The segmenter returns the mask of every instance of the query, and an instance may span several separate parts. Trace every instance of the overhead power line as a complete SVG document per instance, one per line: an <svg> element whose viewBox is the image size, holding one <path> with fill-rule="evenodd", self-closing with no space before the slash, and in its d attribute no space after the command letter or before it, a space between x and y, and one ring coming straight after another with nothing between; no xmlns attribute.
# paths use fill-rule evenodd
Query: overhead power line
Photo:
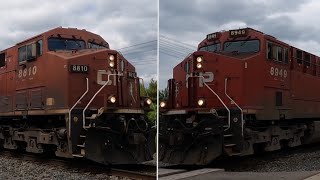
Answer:
<svg viewBox="0 0 320 180"><path fill-rule="evenodd" d="M142 45L147 46L149 46L151 42L152 43L156 43L157 41L158 40L154 40L145 42L137 44L136 44L129 46L117 49L115 50L119 51L121 50L125 51L122 49L134 48L132 47L137 48L139 46L144 46Z"/></svg>
<svg viewBox="0 0 320 180"><path fill-rule="evenodd" d="M168 41L172 41L171 42L178 45L189 49L194 51L195 49L196 51L197 47L183 42L179 41L175 39L170 38L166 36L160 34L160 43L162 38L162 40L164 39Z"/></svg>

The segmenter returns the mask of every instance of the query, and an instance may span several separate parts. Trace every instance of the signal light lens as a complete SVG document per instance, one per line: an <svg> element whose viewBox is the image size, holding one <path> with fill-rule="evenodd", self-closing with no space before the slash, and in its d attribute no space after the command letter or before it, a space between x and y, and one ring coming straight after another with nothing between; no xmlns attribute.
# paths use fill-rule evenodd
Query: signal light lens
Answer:
<svg viewBox="0 0 320 180"><path fill-rule="evenodd" d="M199 57L197 57L196 61L199 63L203 61L203 59L200 55Z"/></svg>
<svg viewBox="0 0 320 180"><path fill-rule="evenodd" d="M205 105L204 104L204 99L199 99L198 101L198 105L201 106Z"/></svg>
<svg viewBox="0 0 320 180"><path fill-rule="evenodd" d="M199 69L202 68L202 64L201 63L197 63L196 67Z"/></svg>
<svg viewBox="0 0 320 180"><path fill-rule="evenodd" d="M149 97L147 100L146 98L146 103L149 105L151 105L152 101Z"/></svg>
<svg viewBox="0 0 320 180"><path fill-rule="evenodd" d="M116 102L116 97L115 96L111 96L108 98L110 103L112 103L112 104Z"/></svg>
<svg viewBox="0 0 320 180"><path fill-rule="evenodd" d="M109 58L109 60L113 61L115 59L114 55L110 55Z"/></svg>
<svg viewBox="0 0 320 180"><path fill-rule="evenodd" d="M166 104L165 102L160 102L160 107L163 108L167 105Z"/></svg>
<svg viewBox="0 0 320 180"><path fill-rule="evenodd" d="M110 61L109 64L109 66L113 68L115 65L114 61Z"/></svg>

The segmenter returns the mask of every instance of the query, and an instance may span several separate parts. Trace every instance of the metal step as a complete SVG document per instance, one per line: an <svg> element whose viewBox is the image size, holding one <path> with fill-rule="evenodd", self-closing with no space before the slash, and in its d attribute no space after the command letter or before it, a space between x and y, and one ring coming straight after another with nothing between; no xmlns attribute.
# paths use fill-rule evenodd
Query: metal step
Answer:
<svg viewBox="0 0 320 180"><path fill-rule="evenodd" d="M228 118L228 116L218 116L218 118L225 119L223 118Z"/></svg>
<svg viewBox="0 0 320 180"><path fill-rule="evenodd" d="M73 157L83 158L84 156L80 154L72 154Z"/></svg>
<svg viewBox="0 0 320 180"><path fill-rule="evenodd" d="M228 155L230 156L238 156L242 154L243 153L238 152L240 153L234 153Z"/></svg>
<svg viewBox="0 0 320 180"><path fill-rule="evenodd" d="M232 137L234 135L232 134L224 134L224 137Z"/></svg>
<svg viewBox="0 0 320 180"><path fill-rule="evenodd" d="M83 144L78 144L77 147L85 148L85 145Z"/></svg>
<svg viewBox="0 0 320 180"><path fill-rule="evenodd" d="M89 117L84 117L89 120L93 120L97 118L97 114L93 114Z"/></svg>
<svg viewBox="0 0 320 180"><path fill-rule="evenodd" d="M236 146L236 144L224 144L224 147L231 147Z"/></svg>

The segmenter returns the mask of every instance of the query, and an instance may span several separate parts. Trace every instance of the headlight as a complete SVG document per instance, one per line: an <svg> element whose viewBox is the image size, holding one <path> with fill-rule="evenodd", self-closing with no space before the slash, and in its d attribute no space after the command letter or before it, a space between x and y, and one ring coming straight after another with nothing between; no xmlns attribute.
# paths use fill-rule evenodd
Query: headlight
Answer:
<svg viewBox="0 0 320 180"><path fill-rule="evenodd" d="M114 103L116 102L116 97L115 96L111 96L107 99L109 99L109 102Z"/></svg>
<svg viewBox="0 0 320 180"><path fill-rule="evenodd" d="M109 60L113 61L115 59L114 55L110 55L109 58Z"/></svg>
<svg viewBox="0 0 320 180"><path fill-rule="evenodd" d="M199 69L202 68L202 64L201 63L197 63L196 67Z"/></svg>
<svg viewBox="0 0 320 180"><path fill-rule="evenodd" d="M146 101L146 102L149 106L150 104L151 106L152 100L148 98Z"/></svg>
<svg viewBox="0 0 320 180"><path fill-rule="evenodd" d="M165 102L160 102L160 107L163 108L167 105L166 104Z"/></svg>
<svg viewBox="0 0 320 180"><path fill-rule="evenodd" d="M110 61L112 62L109 62L109 66L112 67L116 66L115 65L114 61Z"/></svg>
<svg viewBox="0 0 320 180"><path fill-rule="evenodd" d="M200 57L196 57L198 58L196 59L198 63L202 62L203 60L201 56L198 56Z"/></svg>
<svg viewBox="0 0 320 180"><path fill-rule="evenodd" d="M199 99L198 101L198 105L201 106L205 105L204 104L204 99Z"/></svg>

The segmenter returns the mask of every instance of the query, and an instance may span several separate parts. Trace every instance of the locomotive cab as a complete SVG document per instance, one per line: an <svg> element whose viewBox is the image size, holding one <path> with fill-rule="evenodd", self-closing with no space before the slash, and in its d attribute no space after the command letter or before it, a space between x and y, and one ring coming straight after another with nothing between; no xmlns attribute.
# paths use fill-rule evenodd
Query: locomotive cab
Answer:
<svg viewBox="0 0 320 180"><path fill-rule="evenodd" d="M83 30L72 28L63 28L59 27L48 31L19 43L13 47L5 50L6 65L0 69L0 80L6 79L8 86L0 87L0 117L1 121L0 128L0 138L3 142L5 148L13 149L22 148L29 152L40 153L46 151L49 145L56 155L62 157L74 158L83 157L104 164L135 164L152 159L154 147L150 147L154 139L155 133L145 114L149 109L150 101L148 97L142 98L140 94L140 79L137 75L135 68L129 61L118 52L109 48L109 44L99 35ZM21 131L17 122L33 128ZM18 132L19 136L9 136ZM36 126L40 130L33 130ZM10 134L4 134L7 130Z"/></svg>
<svg viewBox="0 0 320 180"><path fill-rule="evenodd" d="M282 42L271 36L250 28L241 29L217 32L209 34L198 46L198 50L187 57L173 69L173 79L168 80L168 89L169 95L167 101L160 103L160 112L159 157L161 161L176 164L208 164L213 160L224 155L229 156L241 156L251 154L258 150L270 151L281 148L280 139L284 146L296 146L302 142L295 139L304 136L304 126L298 123L293 127L281 129L276 123L288 123L288 119L292 118L292 107L290 75L292 65L290 48L288 44ZM295 132L298 137L292 137L284 132ZM263 135L267 135L267 139L263 140ZM258 129L267 125L266 129ZM270 133L272 130L275 134Z"/></svg>

